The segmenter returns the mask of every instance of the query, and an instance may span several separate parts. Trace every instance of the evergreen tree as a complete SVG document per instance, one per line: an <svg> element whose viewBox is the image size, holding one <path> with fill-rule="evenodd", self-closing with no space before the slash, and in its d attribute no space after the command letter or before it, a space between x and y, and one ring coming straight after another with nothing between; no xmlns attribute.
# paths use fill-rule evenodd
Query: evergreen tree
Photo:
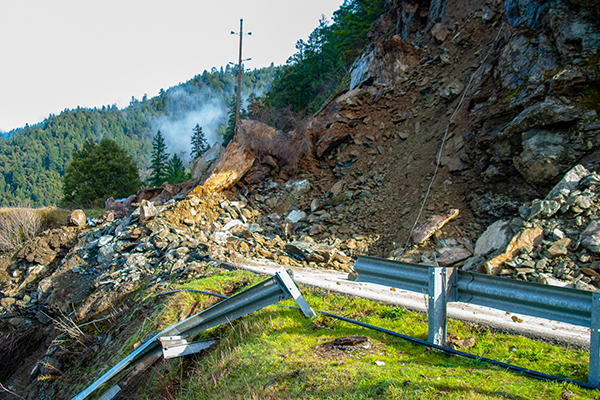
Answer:
<svg viewBox="0 0 600 400"><path fill-rule="evenodd" d="M187 180L187 178L184 165L180 157L175 154L173 154L172 158L168 162L166 168L166 179L169 183L174 184L182 183Z"/></svg>
<svg viewBox="0 0 600 400"><path fill-rule="evenodd" d="M86 206L97 206L103 204L104 200L111 196L117 198L126 197L138 191L141 185L138 169L132 158L111 139L102 139L98 146L89 138L84 143L82 149L73 153L73 159L67 168L64 176L63 189L63 202Z"/></svg>
<svg viewBox="0 0 600 400"><path fill-rule="evenodd" d="M153 140L152 144L153 148L151 158L151 167L153 170L150 179L150 184L156 187L161 185L166 180L167 174L167 162L169 155L166 151L166 144L160 130L158 130L156 135Z"/></svg>
<svg viewBox="0 0 600 400"><path fill-rule="evenodd" d="M193 134L191 138L191 143L192 147L191 154L192 159L196 159L206 152L210 148L207 142L201 127L197 123L193 130Z"/></svg>
<svg viewBox="0 0 600 400"><path fill-rule="evenodd" d="M223 137L223 141L222 145L225 147L233 138L235 134L236 112L236 97L235 95L230 98L229 105L228 120ZM240 119L242 117L240 114Z"/></svg>

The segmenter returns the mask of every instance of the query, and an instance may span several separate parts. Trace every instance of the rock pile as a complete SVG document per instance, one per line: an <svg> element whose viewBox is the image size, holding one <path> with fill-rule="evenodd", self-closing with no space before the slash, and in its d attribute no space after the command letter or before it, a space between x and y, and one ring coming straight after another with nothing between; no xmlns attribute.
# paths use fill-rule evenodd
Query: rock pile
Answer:
<svg viewBox="0 0 600 400"><path fill-rule="evenodd" d="M296 209L286 214L279 214L263 203L257 202L252 207L243 195L236 200L229 200L221 193L198 198L191 191L187 197L179 200L172 199L161 205L154 205L151 199L131 204L130 212L124 217L86 229L69 227L47 232L30 243L11 258L2 260L12 275L4 278L4 287L0 310L0 317L17 327L33 319L46 323L50 320L44 315L67 311L71 304L78 304L77 317L82 320L106 310L118 298L137 289L141 284L158 285L164 282L205 276L219 269L222 263L238 263L248 258L273 260L285 265L308 266L340 269L350 273L353 260L340 249L339 242L333 241L318 242L306 233L296 234L307 218L305 213ZM295 197L304 191L308 181L291 182L283 195ZM161 204L164 197L156 196L157 204ZM268 209L269 213L264 216L259 209Z"/></svg>
<svg viewBox="0 0 600 400"><path fill-rule="evenodd" d="M420 261L427 263L436 262L444 266L456 266L467 270L560 286L596 291L600 281L600 175L577 164L543 199L536 199L521 205L518 216L511 219L499 220L490 225L478 239L474 246L465 238L459 239L435 236L436 249L432 251L421 251L417 245L407 252L393 251L390 257L413 262L420 255Z"/></svg>

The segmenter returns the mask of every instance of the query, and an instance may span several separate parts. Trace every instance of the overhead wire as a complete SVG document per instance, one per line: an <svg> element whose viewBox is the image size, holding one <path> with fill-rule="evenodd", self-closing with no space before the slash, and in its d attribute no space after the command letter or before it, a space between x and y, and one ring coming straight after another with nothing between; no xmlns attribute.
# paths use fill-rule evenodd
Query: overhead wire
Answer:
<svg viewBox="0 0 600 400"><path fill-rule="evenodd" d="M457 105L453 113L450 117L444 133L438 154L435 169L422 202L419 212L409 233L405 245L400 254L402 254L408 246L410 241L410 238L421 216L435 180L437 176L441 163L442 155L445 143L447 139L450 127L454 118L458 112L470 88L475 76L476 76L480 73L493 49L493 45L485 56L477 70L472 74L460 100ZM495 38L493 43L496 43L505 25L503 22Z"/></svg>

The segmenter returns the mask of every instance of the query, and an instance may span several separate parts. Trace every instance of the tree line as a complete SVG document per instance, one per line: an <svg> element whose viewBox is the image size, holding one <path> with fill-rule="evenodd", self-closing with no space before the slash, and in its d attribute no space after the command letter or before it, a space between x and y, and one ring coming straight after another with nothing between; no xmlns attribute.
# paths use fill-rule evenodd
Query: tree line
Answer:
<svg viewBox="0 0 600 400"><path fill-rule="evenodd" d="M233 137L235 121L235 102L237 66L227 67L204 72L184 83L160 92L153 98L132 99L128 107L121 110L114 105L91 109L81 108L66 110L58 115L51 115L41 123L12 131L0 139L0 206L7 206L18 203L28 203L34 206L55 205L62 201L70 204L89 205L101 204L107 196L121 197L143 184L157 186L164 182L177 183L188 179L183 162L176 154L169 155L161 132L154 130L153 121L161 115L175 121L196 107L192 96L176 96L177 91L193 94L207 92L212 99L217 98L229 111L217 131L225 144ZM387 0L347 0L334 14L333 22L322 18L306 41L298 40L295 53L283 67L272 66L242 73L242 94L248 98L246 110L242 110L242 116L260 120L280 129L292 130L294 121L317 111L330 95L343 88L352 62L361 52L367 41L367 34L372 23L385 11ZM208 149L199 120L191 135L191 152L195 158ZM89 178L90 174L101 173L120 177L112 182ZM109 162L92 167L102 161L104 156ZM90 187L79 187L87 183Z"/></svg>
<svg viewBox="0 0 600 400"><path fill-rule="evenodd" d="M0 207L27 203L35 207L59 204L63 198L63 181L67 168L73 160L75 152L90 148L84 145L90 140L98 145L105 139L112 140L129 155L139 171L141 180L148 181L151 171L152 143L156 134L153 123L159 116L177 120L198 105L189 101L190 96L176 96L177 91L184 91L191 94L206 93L222 102L225 108L235 94L237 78L237 68L228 67L206 71L186 82L166 90L161 90L157 96L150 98L146 95L140 100L133 98L127 108L119 109L115 105L98 108L81 108L66 110L57 115L51 115L40 123L19 128L4 134L0 141ZM264 93L269 89L278 67L272 66L245 72L242 81L242 93ZM223 119L218 133L223 134L227 127L227 119ZM172 165L178 164L175 158Z"/></svg>

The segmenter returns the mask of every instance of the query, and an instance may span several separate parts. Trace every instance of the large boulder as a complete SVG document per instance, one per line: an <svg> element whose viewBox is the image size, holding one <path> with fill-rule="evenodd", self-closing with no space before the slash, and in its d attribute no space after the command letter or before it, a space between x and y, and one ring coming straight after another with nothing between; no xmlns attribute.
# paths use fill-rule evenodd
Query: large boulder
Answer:
<svg viewBox="0 0 600 400"><path fill-rule="evenodd" d="M515 157L513 161L516 169L527 182L533 185L545 185L551 182L563 172L565 168L560 162L565 156L567 151L566 143L566 139L563 134L544 131L539 131L535 132L527 132L533 135L522 142L523 150L519 156Z"/></svg>
<svg viewBox="0 0 600 400"><path fill-rule="evenodd" d="M417 65L419 61L418 51L411 45L406 42L399 36L395 34L392 38L384 40L375 44L373 51L363 54L363 56L355 61L351 69L351 74L350 91L364 84L368 85L375 83L386 85L393 84L408 79L405 73L409 71L410 67Z"/></svg>
<svg viewBox="0 0 600 400"><path fill-rule="evenodd" d="M242 120L238 126L238 130L234 138L228 145L223 153L218 160L212 164L202 179L201 184L204 188L212 192L219 192L229 189L239 181L250 169L254 163L257 154L271 154L277 147L277 141L282 139L283 134L271 127L261 122L249 120Z"/></svg>
<svg viewBox="0 0 600 400"><path fill-rule="evenodd" d="M202 182L202 186L213 192L220 192L228 189L234 186L250 169L255 161L255 157L253 152L244 148L237 141L231 141L228 145L225 151L212 171L206 175Z"/></svg>
<svg viewBox="0 0 600 400"><path fill-rule="evenodd" d="M223 151L223 147L219 143L215 143L211 148L199 157L194 160L191 165L191 175L192 179L200 179L204 177L210 167L221 155Z"/></svg>

